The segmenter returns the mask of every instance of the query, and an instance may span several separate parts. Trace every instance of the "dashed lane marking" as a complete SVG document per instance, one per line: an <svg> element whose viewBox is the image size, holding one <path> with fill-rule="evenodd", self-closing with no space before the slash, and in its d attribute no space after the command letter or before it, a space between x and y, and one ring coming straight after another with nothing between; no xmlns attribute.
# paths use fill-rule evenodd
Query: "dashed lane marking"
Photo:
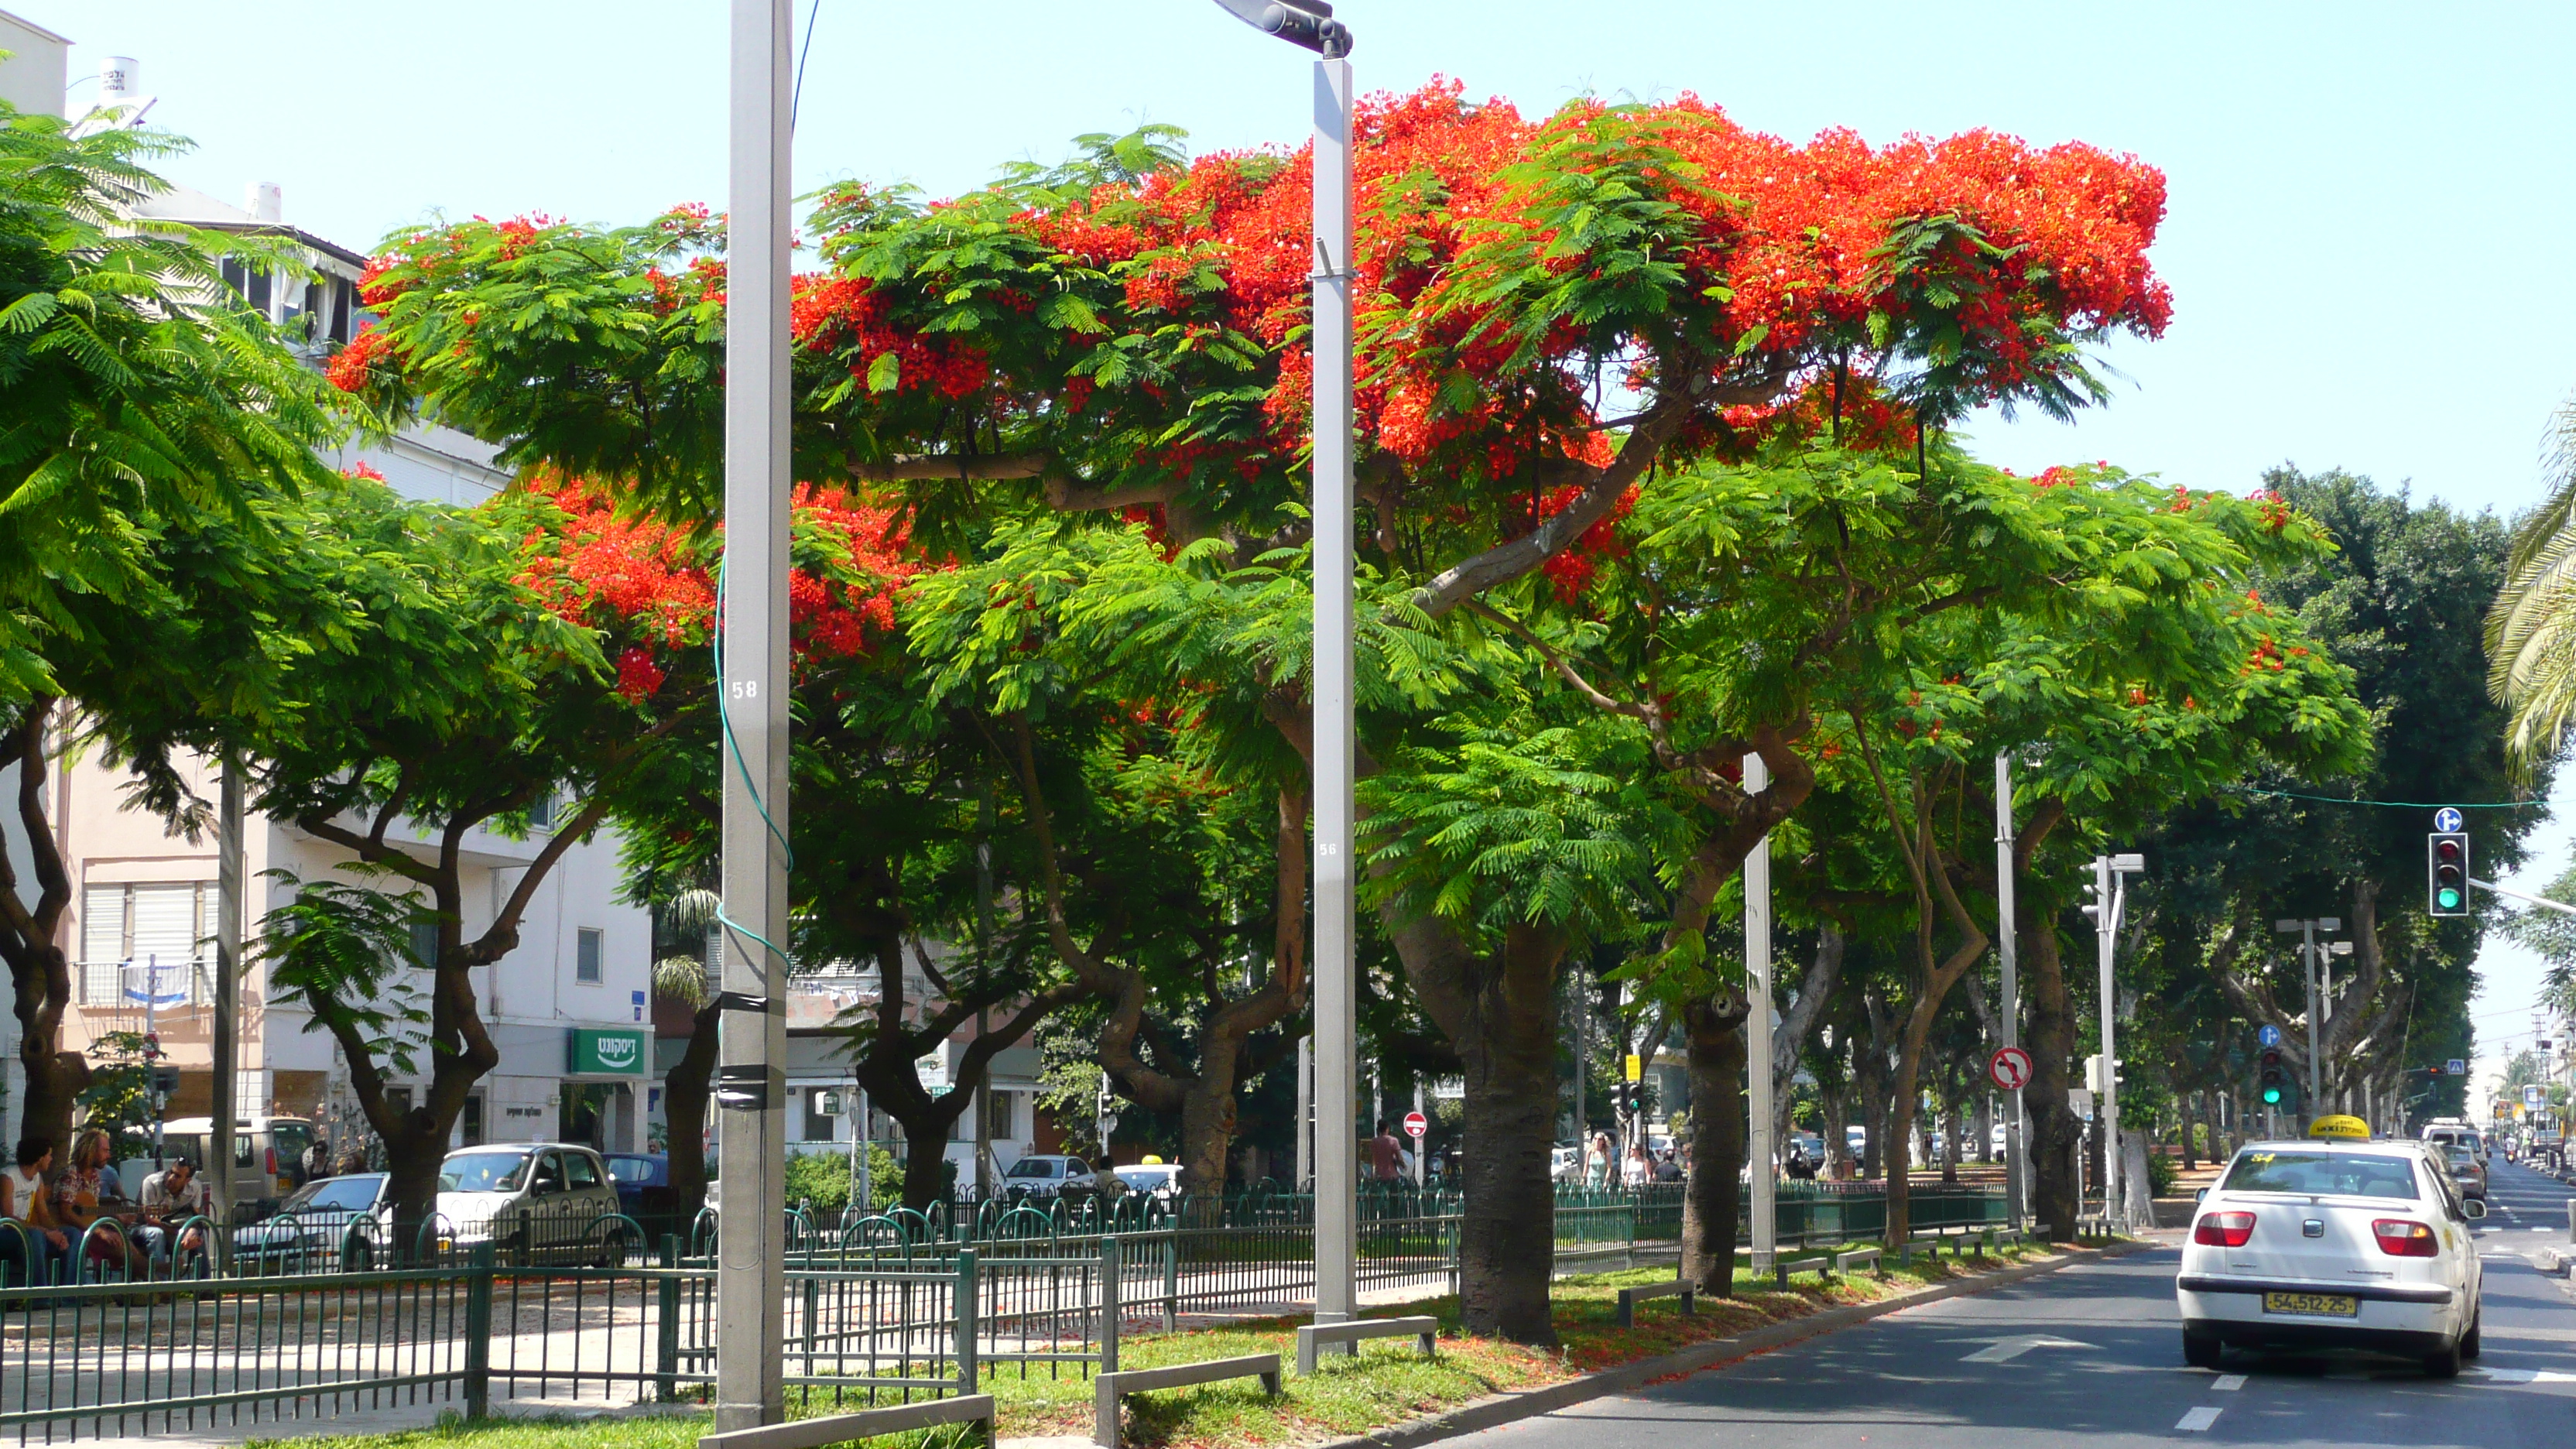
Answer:
<svg viewBox="0 0 2576 1449"><path fill-rule="evenodd" d="M2239 1374L2221 1374L2211 1384L2212 1391L2240 1391L2247 1381L2247 1376Z"/></svg>
<svg viewBox="0 0 2576 1449"><path fill-rule="evenodd" d="M2185 1413L2175 1426L2177 1431L2192 1432L2204 1432L2209 1430L2219 1418L2222 1411L2218 1408L2205 1406L2191 1409Z"/></svg>

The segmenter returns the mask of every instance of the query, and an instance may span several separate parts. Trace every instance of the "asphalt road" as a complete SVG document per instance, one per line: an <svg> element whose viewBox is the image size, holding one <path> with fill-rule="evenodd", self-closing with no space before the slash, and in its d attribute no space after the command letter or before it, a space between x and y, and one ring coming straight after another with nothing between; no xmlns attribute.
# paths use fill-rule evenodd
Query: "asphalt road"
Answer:
<svg viewBox="0 0 2576 1449"><path fill-rule="evenodd" d="M2541 1245L2567 1243L2569 1187L2498 1159L2492 1172L2492 1212L2479 1236L2485 1263L2484 1356L2453 1382L2430 1381L2410 1364L2364 1356L2258 1357L2231 1353L2222 1374L2183 1366L2172 1289L2178 1254L2171 1246L2062 1270L2009 1287L1905 1310L1765 1356L1453 1441L1477 1449L1703 1449L1740 1445L1790 1449L1868 1445L1875 1449L2015 1449L2019 1446L2105 1446L2173 1440L2273 1445L2479 1446L2483 1449L2564 1449L2576 1440L2576 1291L2532 1266Z"/></svg>

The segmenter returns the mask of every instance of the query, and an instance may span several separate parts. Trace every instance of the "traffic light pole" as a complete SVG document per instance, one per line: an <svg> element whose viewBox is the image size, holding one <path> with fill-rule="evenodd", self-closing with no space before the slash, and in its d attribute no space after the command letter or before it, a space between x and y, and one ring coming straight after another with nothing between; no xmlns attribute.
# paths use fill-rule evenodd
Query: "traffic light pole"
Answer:
<svg viewBox="0 0 2576 1449"><path fill-rule="evenodd" d="M2313 1118L2321 1083L2320 1042L2315 932L2317 921L2302 921L2303 935L2301 948L2305 979L2307 1006L2308 1065L2306 1090L2301 1104L2303 1117Z"/></svg>

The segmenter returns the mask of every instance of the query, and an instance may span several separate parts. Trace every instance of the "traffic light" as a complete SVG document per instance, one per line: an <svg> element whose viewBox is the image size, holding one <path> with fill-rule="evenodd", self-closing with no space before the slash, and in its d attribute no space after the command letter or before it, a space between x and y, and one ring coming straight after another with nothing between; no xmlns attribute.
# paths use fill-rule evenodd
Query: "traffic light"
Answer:
<svg viewBox="0 0 2576 1449"><path fill-rule="evenodd" d="M2469 836L2462 832L2435 832L2428 835L2428 881L2430 914L2435 917L2466 917L2471 915Z"/></svg>
<svg viewBox="0 0 2576 1449"><path fill-rule="evenodd" d="M2259 1079L2261 1101L2267 1106L2279 1106L2287 1099L2288 1081L2281 1053L2276 1049L2267 1049L2261 1053Z"/></svg>

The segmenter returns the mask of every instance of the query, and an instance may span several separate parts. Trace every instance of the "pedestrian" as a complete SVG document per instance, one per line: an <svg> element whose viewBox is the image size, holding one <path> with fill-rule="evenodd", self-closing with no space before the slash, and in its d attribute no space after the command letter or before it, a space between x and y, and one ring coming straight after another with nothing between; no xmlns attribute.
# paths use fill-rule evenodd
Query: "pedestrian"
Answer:
<svg viewBox="0 0 2576 1449"><path fill-rule="evenodd" d="M1641 1188L1652 1180L1652 1167L1642 1144L1632 1144L1629 1150L1623 1176L1624 1185L1631 1188Z"/></svg>
<svg viewBox="0 0 2576 1449"><path fill-rule="evenodd" d="M1401 1179L1402 1149L1386 1120L1380 1119L1377 1124L1377 1130L1369 1145L1374 1180L1385 1183L1391 1183Z"/></svg>
<svg viewBox="0 0 2576 1449"><path fill-rule="evenodd" d="M111 1162L112 1142L104 1130L92 1127L76 1135L70 1164L54 1175L52 1186L54 1220L62 1229L86 1242L88 1255L103 1267L123 1271L127 1260L125 1235L113 1207L124 1196L118 1174ZM101 1221L111 1224L111 1232L91 1234L88 1230Z"/></svg>
<svg viewBox="0 0 2576 1449"><path fill-rule="evenodd" d="M56 1220L48 1180L53 1154L51 1145L29 1136L17 1144L13 1167L0 1173L0 1222L12 1226L0 1229L0 1254L15 1263L26 1282L41 1285L70 1279L71 1239Z"/></svg>
<svg viewBox="0 0 2576 1449"><path fill-rule="evenodd" d="M332 1158L327 1137L319 1132L301 1155L298 1166L304 1181L308 1182L333 1175L331 1169Z"/></svg>
<svg viewBox="0 0 2576 1449"><path fill-rule="evenodd" d="M195 1164L187 1156L178 1156L163 1170L146 1177L141 1189L140 1215L134 1235L154 1261L169 1260L175 1273L178 1261L192 1254L203 1257L208 1246L205 1232L208 1198L205 1184L197 1178Z"/></svg>
<svg viewBox="0 0 2576 1449"><path fill-rule="evenodd" d="M1612 1186L1615 1164L1611 1141L1607 1133L1596 1131L1592 1136L1587 1158L1586 1175L1587 1185L1597 1187Z"/></svg>

